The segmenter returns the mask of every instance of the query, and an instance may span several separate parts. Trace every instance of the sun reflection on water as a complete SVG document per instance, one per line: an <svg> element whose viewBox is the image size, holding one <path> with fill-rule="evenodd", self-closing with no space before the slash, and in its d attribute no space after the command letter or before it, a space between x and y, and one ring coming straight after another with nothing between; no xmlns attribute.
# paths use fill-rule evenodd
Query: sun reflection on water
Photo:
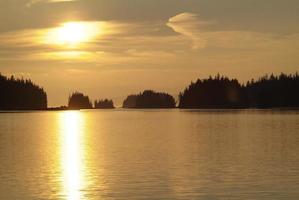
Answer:
<svg viewBox="0 0 299 200"><path fill-rule="evenodd" d="M83 150L84 150L82 146L84 130L84 119L82 115L79 111L70 111L62 114L60 121L61 121L61 131L62 147L61 152L63 177L63 194L66 195L66 199L71 200L78 200L82 198L82 194L81 191L84 186L84 174L85 170L84 167Z"/></svg>

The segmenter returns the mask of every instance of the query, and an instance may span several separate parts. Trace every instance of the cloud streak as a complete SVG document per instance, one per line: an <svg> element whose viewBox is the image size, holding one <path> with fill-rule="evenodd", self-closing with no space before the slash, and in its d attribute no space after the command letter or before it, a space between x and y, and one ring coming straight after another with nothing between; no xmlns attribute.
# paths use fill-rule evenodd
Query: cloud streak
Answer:
<svg viewBox="0 0 299 200"><path fill-rule="evenodd" d="M207 22L200 21L199 17L197 14L185 12L186 13L182 13L170 18L167 23L167 26L171 28L176 32L189 38L192 40L192 48L197 49L204 48L206 41L202 38L201 33L201 28L204 24L205 25L209 23Z"/></svg>
<svg viewBox="0 0 299 200"><path fill-rule="evenodd" d="M76 0L33 0L29 1L26 5L28 7L30 7L34 5L34 4L41 3L54 3L65 2L78 1Z"/></svg>

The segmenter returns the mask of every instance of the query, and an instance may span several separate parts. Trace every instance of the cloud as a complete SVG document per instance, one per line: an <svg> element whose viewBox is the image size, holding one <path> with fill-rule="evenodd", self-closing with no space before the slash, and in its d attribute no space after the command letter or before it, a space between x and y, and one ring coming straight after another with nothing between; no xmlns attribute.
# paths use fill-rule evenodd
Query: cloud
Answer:
<svg viewBox="0 0 299 200"><path fill-rule="evenodd" d="M100 34L92 38L88 41L84 41L80 44L76 46L62 44L56 41L57 35L51 33L56 33L60 26L51 28L29 29L4 33L0 33L0 60L13 60L42 61L59 61L68 60L78 64L78 60L87 63L93 62L96 64L107 65L107 63L120 64L127 62L135 62L138 60L153 62L157 57L165 59L171 57L174 49L187 47L184 37L179 40L177 35L161 35L153 31L154 26L151 24L146 24L115 22L107 22L102 21L98 22L77 22L101 27ZM165 25L159 22L156 26ZM160 58L156 61L162 62Z"/></svg>
<svg viewBox="0 0 299 200"><path fill-rule="evenodd" d="M45 40L51 30L55 30L58 27L35 29L29 29L4 33L0 33L0 66L3 70L8 62L21 66L25 62L40 63L47 66L51 63L56 66L63 66L67 63L73 66L95 66L95 68L125 69L132 68L147 68L151 69L156 67L167 68L178 68L186 65L191 67L196 66L227 66L246 65L259 66L259 62L266 62L270 63L270 60L278 59L297 63L297 60L289 58L297 51L298 47L299 35L291 35L291 37L276 37L276 34L245 31L221 31L209 30L210 27L205 27L212 22L200 21L198 15L190 13L182 13L169 19L167 25L180 34L175 34L167 28L167 32L163 32L165 27L165 22L161 21L148 23L113 21L84 22L84 23L103 24L103 33L97 37L89 41L84 42L77 47L67 46L61 45ZM192 41L192 47L195 49L190 49L190 41ZM199 48L201 52L193 50Z"/></svg>
<svg viewBox="0 0 299 200"><path fill-rule="evenodd" d="M204 47L206 42L202 37L201 34L201 27L206 24L208 24L208 22L206 22L200 21L199 17L197 14L191 13L185 12L187 13L182 13L170 18L168 21L167 26L171 28L176 32L185 36L191 39L193 43L192 47L195 49L199 49Z"/></svg>
<svg viewBox="0 0 299 200"><path fill-rule="evenodd" d="M26 5L28 7L30 7L35 4L40 3L53 3L66 2L77 1L75 0L33 0L29 1Z"/></svg>

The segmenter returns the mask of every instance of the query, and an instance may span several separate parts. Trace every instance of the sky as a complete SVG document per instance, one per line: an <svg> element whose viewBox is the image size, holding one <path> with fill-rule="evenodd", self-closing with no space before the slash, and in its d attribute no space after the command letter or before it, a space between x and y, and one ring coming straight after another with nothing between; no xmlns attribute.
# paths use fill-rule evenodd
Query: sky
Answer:
<svg viewBox="0 0 299 200"><path fill-rule="evenodd" d="M238 79L242 82L270 73L293 73L299 71L299 0L293 0L112 0L0 0L0 71L3 75L29 78L45 89L48 95L49 106L67 105L68 96L74 91L79 91L89 95L92 100L107 98L112 98L118 106L127 95L138 93L146 89L151 89L177 95L192 81L219 73L234 78Z"/></svg>

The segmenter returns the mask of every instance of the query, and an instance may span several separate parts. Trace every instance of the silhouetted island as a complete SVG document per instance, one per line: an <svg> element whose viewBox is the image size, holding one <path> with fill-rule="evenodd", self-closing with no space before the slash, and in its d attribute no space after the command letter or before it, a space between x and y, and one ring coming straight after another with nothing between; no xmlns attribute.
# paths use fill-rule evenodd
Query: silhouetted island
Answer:
<svg viewBox="0 0 299 200"><path fill-rule="evenodd" d="M112 109L116 108L114 106L114 104L112 100L105 99L103 100L99 100L94 102L94 108L97 109Z"/></svg>
<svg viewBox="0 0 299 200"><path fill-rule="evenodd" d="M88 96L86 96L82 93L78 92L74 92L69 98L68 104L68 108L71 109L77 110L82 109L90 109L92 108L92 104Z"/></svg>
<svg viewBox="0 0 299 200"><path fill-rule="evenodd" d="M174 98L170 95L166 93L154 92L156 91L149 90L145 90L144 92L137 95L130 95L124 100L123 104L123 108L142 108L146 109L153 108L174 108L176 107L176 103Z"/></svg>
<svg viewBox="0 0 299 200"><path fill-rule="evenodd" d="M47 95L44 90L40 87L34 84L31 80L27 79L26 80L22 79L16 79L12 76L8 78L0 74L0 91L1 95L0 100L0 110L38 110L47 109Z"/></svg>
<svg viewBox="0 0 299 200"><path fill-rule="evenodd" d="M241 85L236 79L231 79L218 75L213 78L211 77L207 79L198 80L194 83L192 83L186 88L184 92L179 94L179 108L195 109L200 108L210 108L214 109L221 108L292 108L299 107L299 77L297 73L293 75L288 75L282 74L279 76L264 76L256 81L252 80L245 85Z"/></svg>
<svg viewBox="0 0 299 200"><path fill-rule="evenodd" d="M178 108L185 109L222 109L263 108L299 108L299 75L296 73L291 75L281 74L279 76L267 75L256 80L253 79L245 84L240 84L237 79L230 79L224 76L217 75L217 76L192 82L183 92L179 94L179 103ZM42 88L34 84L31 80L17 79L13 77L8 78L0 74L0 91L1 95L0 102L0 110L46 110L87 109L92 109L93 107L89 97L79 92L76 92L70 95L68 105L55 108L47 108L47 95ZM146 109L155 108L176 108L176 102L174 97L166 93L157 92L150 90L145 90L144 92L134 95L130 95L123 101L123 108L142 108ZM104 99L95 101L94 109L109 109L114 108L113 100Z"/></svg>

